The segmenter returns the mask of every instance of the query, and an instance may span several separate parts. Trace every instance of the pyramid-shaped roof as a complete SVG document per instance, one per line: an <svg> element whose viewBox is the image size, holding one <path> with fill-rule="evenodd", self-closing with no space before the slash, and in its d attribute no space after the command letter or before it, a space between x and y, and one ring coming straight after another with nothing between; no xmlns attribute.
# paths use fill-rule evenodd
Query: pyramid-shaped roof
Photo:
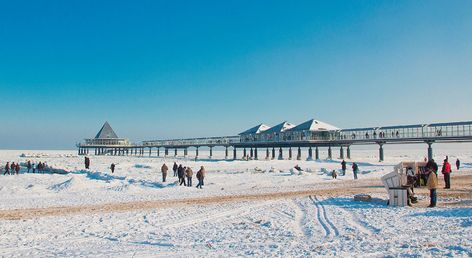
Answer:
<svg viewBox="0 0 472 258"><path fill-rule="evenodd" d="M95 139L117 139L118 137L114 131L111 127L108 122L105 122L105 123L95 137Z"/></svg>
<svg viewBox="0 0 472 258"><path fill-rule="evenodd" d="M285 121L281 123L268 129L269 130L264 131L264 133L278 133L283 132L291 128L295 127L296 126L292 124Z"/></svg>
<svg viewBox="0 0 472 258"><path fill-rule="evenodd" d="M322 131L339 130L339 128L321 121L313 119L312 119L305 122L290 129L288 130L293 131Z"/></svg>
<svg viewBox="0 0 472 258"><path fill-rule="evenodd" d="M263 132L270 128L270 127L264 124L260 124L247 130L239 134L240 135L255 134Z"/></svg>

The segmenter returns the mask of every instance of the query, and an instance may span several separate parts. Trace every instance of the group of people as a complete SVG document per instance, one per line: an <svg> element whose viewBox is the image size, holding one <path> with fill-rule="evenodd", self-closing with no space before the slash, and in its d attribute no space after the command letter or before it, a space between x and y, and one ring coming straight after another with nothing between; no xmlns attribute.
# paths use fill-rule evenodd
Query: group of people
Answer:
<svg viewBox="0 0 472 258"><path fill-rule="evenodd" d="M426 164L425 169L428 175L427 186L430 191L430 205L427 207L435 207L437 202L438 175L438 166L434 159L430 159ZM441 171L443 175L444 179L445 185L444 189L451 189L451 184L450 175L452 172L451 166L448 160L448 156L444 159ZM458 158L456 161L456 167L458 171L460 168L460 161Z"/></svg>
<svg viewBox="0 0 472 258"><path fill-rule="evenodd" d="M189 187L193 186L192 185L193 171L190 167L185 167L181 165L183 164L178 165L175 161L172 168L172 169L174 173L174 177L178 177L179 181L179 185L183 185ZM205 173L205 169L202 165L196 174L196 177L198 181L198 183L196 187L201 189L204 184ZM164 163L161 168L162 177L162 181L166 183L167 173L169 169L165 163Z"/></svg>
<svg viewBox="0 0 472 258"><path fill-rule="evenodd" d="M437 201L438 175L439 167L433 158L427 161L427 162L424 168L419 174L415 174L415 173L412 167L408 167L406 171L408 192L408 203L410 206L410 202L415 203L416 199L414 196L414 187L421 185L420 181L423 181L425 186L427 186L430 193L430 205L427 207L436 207ZM446 157L443 162L441 172L443 174L445 186L444 189L451 189L451 183L450 174L452 173L452 169L451 165L447 156ZM456 161L456 169L459 170L460 168L460 161L458 158Z"/></svg>
<svg viewBox="0 0 472 258"><path fill-rule="evenodd" d="M46 162L38 162L36 165L29 160L28 160L26 164L26 169L27 169L26 173L36 173L36 171L39 173L44 173L47 168L47 166ZM18 175L21 169L21 166L19 162L15 163L16 162L7 162L5 166L4 167L4 171L3 175L14 175L14 174Z"/></svg>
<svg viewBox="0 0 472 258"><path fill-rule="evenodd" d="M16 173L18 175L21 168L20 167L19 163L11 162L11 165L10 162L7 162L4 168L5 171L3 175L9 174L10 175L14 175Z"/></svg>
<svg viewBox="0 0 472 258"><path fill-rule="evenodd" d="M189 167L185 167L174 162L174 164L172 168L174 173L174 177L178 177L179 181L179 185L183 185L188 187L192 187L193 170ZM202 189L204 183L205 173L205 169L202 165L196 174L196 176L198 183L196 187ZM168 166L164 163L161 168L162 178L162 182L166 182L168 170L169 170ZM90 159L87 157L85 157L84 164L86 169L90 169ZM111 173L114 173L116 166L113 162L110 166Z"/></svg>
<svg viewBox="0 0 472 258"><path fill-rule="evenodd" d="M353 162L352 165L353 175L355 180L357 180L358 179L359 167L357 163ZM347 164L345 160L342 160L341 164L342 176L345 176L347 168ZM333 170L332 175L333 179L335 179L337 178L337 174L335 170Z"/></svg>

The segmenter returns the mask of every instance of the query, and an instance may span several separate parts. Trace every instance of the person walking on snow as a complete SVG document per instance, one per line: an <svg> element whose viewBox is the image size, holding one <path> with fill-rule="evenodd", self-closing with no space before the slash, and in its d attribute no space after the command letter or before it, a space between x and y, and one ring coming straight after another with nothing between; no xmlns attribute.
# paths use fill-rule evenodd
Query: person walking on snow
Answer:
<svg viewBox="0 0 472 258"><path fill-rule="evenodd" d="M18 162L15 167L15 171L18 176L21 167L20 166Z"/></svg>
<svg viewBox="0 0 472 258"><path fill-rule="evenodd" d="M355 178L357 181L358 177L357 178L358 171L359 169L357 164L355 163L353 163L352 167L354 176L354 180Z"/></svg>
<svg viewBox="0 0 472 258"><path fill-rule="evenodd" d="M458 171L460 168L460 161L458 158L456 161L456 167Z"/></svg>
<svg viewBox="0 0 472 258"><path fill-rule="evenodd" d="M40 173L42 168L42 164L43 163L39 162L36 167L36 169L38 172L39 173Z"/></svg>
<svg viewBox="0 0 472 258"><path fill-rule="evenodd" d="M115 169L115 165L113 162L110 167L112 173L114 173Z"/></svg>
<svg viewBox="0 0 472 258"><path fill-rule="evenodd" d="M197 184L196 188L198 188L202 189L202 187L204 184L205 170L203 166L202 165L200 169L197 173L196 176L198 180L198 184Z"/></svg>
<svg viewBox="0 0 472 258"><path fill-rule="evenodd" d="M10 166L9 162L7 162L5 168L4 176L5 175L8 173L10 176Z"/></svg>
<svg viewBox="0 0 472 258"><path fill-rule="evenodd" d="M179 183L181 183L178 185L182 185L186 186L185 177L185 168L183 168L181 164L180 164L177 169L177 174L179 179Z"/></svg>
<svg viewBox="0 0 472 258"><path fill-rule="evenodd" d="M89 157L86 156L84 161L85 169L89 169L90 165L90 161Z"/></svg>
<svg viewBox="0 0 472 258"><path fill-rule="evenodd" d="M430 205L427 207L436 207L437 198L437 194L436 190L438 185L437 170L437 164L433 161L435 160L430 160L433 164L432 163L431 168L428 168L429 175L428 178L427 182L427 186L430 191ZM436 169L434 169L434 165L435 163L436 165Z"/></svg>
<svg viewBox="0 0 472 258"><path fill-rule="evenodd" d="M185 172L185 176L187 177L187 187L191 187L192 185L192 180L193 172L191 168L189 167L188 166Z"/></svg>
<svg viewBox="0 0 472 258"><path fill-rule="evenodd" d="M32 170L32 165L30 159L27 163L27 173L30 173L31 168Z"/></svg>
<svg viewBox="0 0 472 258"><path fill-rule="evenodd" d="M174 177L176 177L177 176L178 166L176 162L175 161L173 167Z"/></svg>
<svg viewBox="0 0 472 258"><path fill-rule="evenodd" d="M346 163L344 159L341 163L343 174L343 176L345 176L346 170Z"/></svg>
<svg viewBox="0 0 472 258"><path fill-rule="evenodd" d="M164 163L161 168L162 177L162 181L165 182L166 182L166 180L168 168L165 163Z"/></svg>
<svg viewBox="0 0 472 258"><path fill-rule="evenodd" d="M447 159L445 159L442 168L442 173L444 177L445 185L444 189L450 189L450 173L452 172L451 170L451 166Z"/></svg>
<svg viewBox="0 0 472 258"><path fill-rule="evenodd" d="M13 161L10 166L10 170L12 175L15 174L16 165Z"/></svg>

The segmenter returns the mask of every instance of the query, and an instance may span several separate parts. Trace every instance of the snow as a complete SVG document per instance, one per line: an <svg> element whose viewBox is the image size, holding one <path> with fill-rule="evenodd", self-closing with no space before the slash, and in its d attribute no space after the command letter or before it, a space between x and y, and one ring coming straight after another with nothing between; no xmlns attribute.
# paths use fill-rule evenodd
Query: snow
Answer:
<svg viewBox="0 0 472 258"><path fill-rule="evenodd" d="M350 193L338 192L329 194L291 195L281 198L264 198L273 193L289 193L297 191L339 191L340 187L354 187L373 182L380 186L380 177L391 171L394 165L403 160L422 160L427 147L385 147L386 162L377 163L377 150L370 148L351 148L352 161L358 162L361 171L358 182L353 180L351 171L335 180L331 179L331 171L340 169L340 160L300 161L291 160L245 161L199 160L176 158L91 156L91 170L83 170L83 157L78 157L74 151L0 151L0 166L7 162L45 161L52 167L67 170L70 174L24 174L24 167L19 176L0 176L0 212L36 208L48 208L64 206L79 206L154 201L169 201L167 206L144 209L110 210L27 217L16 220L0 219L0 257L74 257L93 256L118 257L273 256L305 257L320 256L362 257L395 256L449 256L472 257L472 211L470 199L444 198L439 193L439 202L459 202L459 205L440 206L431 210L419 205L415 207L391 208L385 205L387 194L383 188L369 192L374 199L370 202L355 202ZM171 170L168 175L168 182L162 184L160 166L165 162L170 168L174 161L191 167L196 172L200 166L205 166L207 173L204 189L178 186ZM459 174L472 174L472 149L469 144L438 145L435 158L440 161L446 154L454 162L458 156L464 165ZM253 195L262 197L207 203L176 203L180 200L195 200L199 198L231 197L241 195ZM296 164L305 170L301 173L293 173ZM111 163L116 163L116 171L112 175L109 169ZM419 194L420 201L427 202L428 196ZM265 151L259 150L259 157L265 156ZM218 159L224 154L214 151ZM200 157L208 155L200 150ZM326 158L325 150L319 154Z"/></svg>

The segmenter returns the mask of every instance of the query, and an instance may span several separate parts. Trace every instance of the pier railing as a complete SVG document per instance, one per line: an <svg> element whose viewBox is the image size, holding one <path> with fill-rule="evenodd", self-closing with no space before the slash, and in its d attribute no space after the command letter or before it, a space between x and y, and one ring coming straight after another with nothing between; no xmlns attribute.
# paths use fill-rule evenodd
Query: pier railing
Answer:
<svg viewBox="0 0 472 258"><path fill-rule="evenodd" d="M143 147L166 146L176 147L185 146L192 146L196 147L201 146L222 146L235 144L240 142L239 136L226 136L222 137L215 137L195 138L183 139L161 140L147 141L143 141Z"/></svg>
<svg viewBox="0 0 472 258"><path fill-rule="evenodd" d="M87 140L83 143L77 144L78 147L89 148L97 147L124 148L132 148L155 147L178 148L207 146L210 147L218 146L265 145L277 144L288 145L296 145L297 143L310 144L346 145L355 144L363 144L389 142L403 143L427 141L472 141L472 121L460 122L410 125L346 129L331 131L287 131L278 133L268 134L263 133L250 135L236 136L210 137L179 139L143 141L141 144L134 144L120 139L116 142L105 141L101 142Z"/></svg>

